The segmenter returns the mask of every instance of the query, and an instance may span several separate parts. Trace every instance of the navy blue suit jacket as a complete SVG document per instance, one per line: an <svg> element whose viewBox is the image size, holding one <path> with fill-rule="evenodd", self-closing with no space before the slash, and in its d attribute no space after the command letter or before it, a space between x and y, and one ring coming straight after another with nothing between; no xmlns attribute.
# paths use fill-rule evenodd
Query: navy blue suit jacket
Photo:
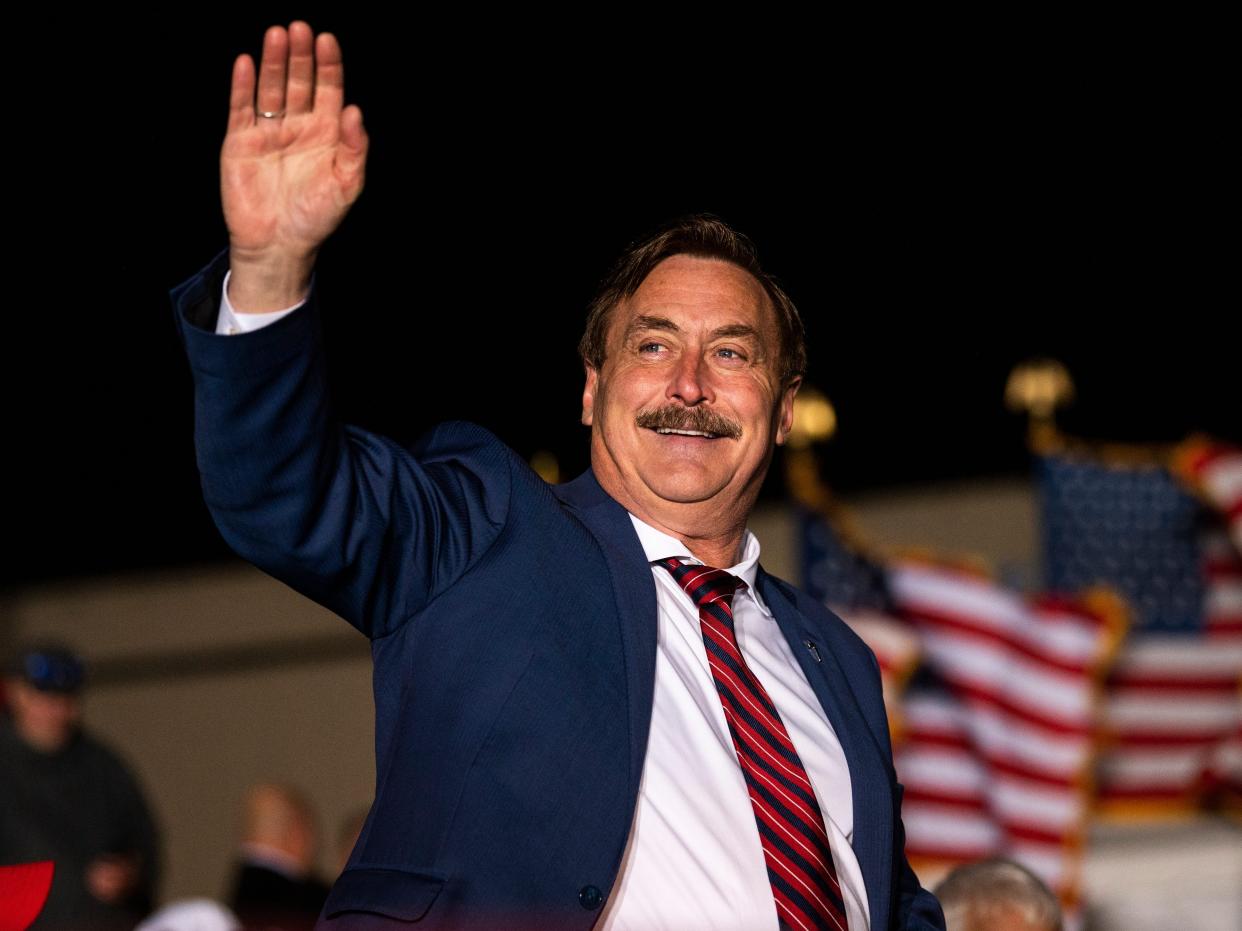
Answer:
<svg viewBox="0 0 1242 931"><path fill-rule="evenodd" d="M426 927L588 929L614 885L635 809L651 714L656 653L656 597L651 571L626 511L603 490L590 471L562 486L549 486L488 430L462 422L441 424L411 448L337 422L330 413L314 294L308 306L255 333L225 338L213 334L227 256L223 254L172 294L195 382L196 445L205 499L222 534L241 556L344 617L372 639L376 717L377 794L359 841L324 907L320 928L386 928L418 920ZM872 929L944 927L936 900L920 887L904 856L899 802L875 657L838 617L791 586L760 570L757 583L839 737L851 770L855 851L867 887Z"/></svg>

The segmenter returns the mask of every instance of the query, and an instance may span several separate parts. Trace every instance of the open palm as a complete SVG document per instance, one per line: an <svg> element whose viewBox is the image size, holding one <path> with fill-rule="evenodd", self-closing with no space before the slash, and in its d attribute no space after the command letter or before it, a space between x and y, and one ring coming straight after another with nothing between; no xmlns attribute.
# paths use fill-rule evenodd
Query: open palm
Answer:
<svg viewBox="0 0 1242 931"><path fill-rule="evenodd" d="M358 106L343 107L343 65L339 46L333 35L324 32L315 38L308 24L294 21L287 30L275 25L266 32L258 74L249 55L238 56L233 69L228 128L221 152L221 187L223 208L234 260L295 262L312 260L322 242L333 232L363 188L367 138Z"/></svg>

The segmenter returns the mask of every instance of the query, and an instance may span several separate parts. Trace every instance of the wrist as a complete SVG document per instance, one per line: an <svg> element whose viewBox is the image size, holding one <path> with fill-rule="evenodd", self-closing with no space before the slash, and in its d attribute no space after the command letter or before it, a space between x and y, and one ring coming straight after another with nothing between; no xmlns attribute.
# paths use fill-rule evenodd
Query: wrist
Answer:
<svg viewBox="0 0 1242 931"><path fill-rule="evenodd" d="M315 258L314 254L296 255L251 254L233 247L230 251L230 272L227 288L228 301L237 313L263 313L280 310L302 302L308 294Z"/></svg>

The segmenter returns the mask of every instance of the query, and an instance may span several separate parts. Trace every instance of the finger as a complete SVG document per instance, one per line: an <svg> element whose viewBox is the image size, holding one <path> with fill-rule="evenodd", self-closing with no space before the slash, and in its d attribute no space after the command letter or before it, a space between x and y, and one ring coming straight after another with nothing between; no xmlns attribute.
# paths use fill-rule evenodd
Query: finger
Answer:
<svg viewBox="0 0 1242 931"><path fill-rule="evenodd" d="M268 29L265 35L262 57L258 74L258 89L256 110L260 112L278 113L285 108L285 92L288 46L288 35L284 27L274 26Z"/></svg>
<svg viewBox="0 0 1242 931"><path fill-rule="evenodd" d="M363 125L361 110L357 105L351 105L343 111L340 126L340 144L337 150L336 159L337 172L351 197L356 197L364 183L366 157L369 146L369 137Z"/></svg>
<svg viewBox="0 0 1242 931"><path fill-rule="evenodd" d="M285 104L286 111L291 114L308 112L312 106L314 73L313 34L310 26L301 20L291 23L288 30L289 54L288 77Z"/></svg>
<svg viewBox="0 0 1242 931"><path fill-rule="evenodd" d="M233 68L229 104L228 132L238 131L252 126L254 122L254 108L255 72L252 58L247 54L242 54L235 60Z"/></svg>
<svg viewBox="0 0 1242 931"><path fill-rule="evenodd" d="M344 95L343 62L339 44L333 34L324 32L317 37L315 47L315 56L317 64L314 95L314 107L317 112L321 110L329 116L340 113L343 106Z"/></svg>

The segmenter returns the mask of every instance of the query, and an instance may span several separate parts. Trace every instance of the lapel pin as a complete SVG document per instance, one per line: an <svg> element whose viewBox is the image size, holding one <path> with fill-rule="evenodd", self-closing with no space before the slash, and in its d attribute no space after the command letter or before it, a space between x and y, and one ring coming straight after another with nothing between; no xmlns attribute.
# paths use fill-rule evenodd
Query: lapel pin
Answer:
<svg viewBox="0 0 1242 931"><path fill-rule="evenodd" d="M821 663L822 659L815 643L808 639L803 641L804 644L816 662Z"/></svg>

